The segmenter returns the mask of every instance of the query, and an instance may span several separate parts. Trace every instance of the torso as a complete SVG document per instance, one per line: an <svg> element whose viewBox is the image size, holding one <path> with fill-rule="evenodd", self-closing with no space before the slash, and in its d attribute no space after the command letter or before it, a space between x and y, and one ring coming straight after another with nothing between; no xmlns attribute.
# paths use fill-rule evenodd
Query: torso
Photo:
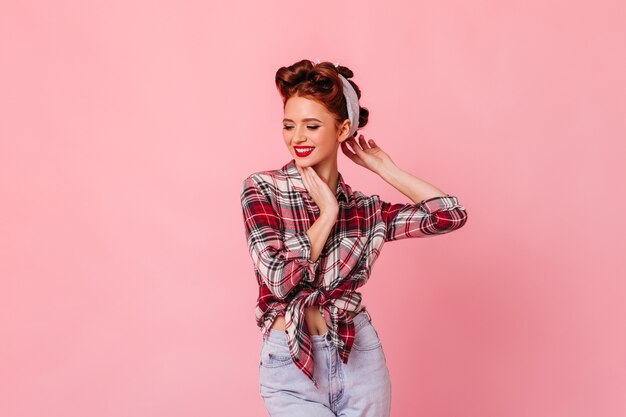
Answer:
<svg viewBox="0 0 626 417"><path fill-rule="evenodd" d="M321 335L327 333L327 325L324 316L320 312L319 306L309 306L305 308L305 320L307 329L309 335ZM284 316L280 315L275 317L275 319L271 327L273 329L285 332L285 321ZM354 317L357 313L350 311L346 312L350 317Z"/></svg>

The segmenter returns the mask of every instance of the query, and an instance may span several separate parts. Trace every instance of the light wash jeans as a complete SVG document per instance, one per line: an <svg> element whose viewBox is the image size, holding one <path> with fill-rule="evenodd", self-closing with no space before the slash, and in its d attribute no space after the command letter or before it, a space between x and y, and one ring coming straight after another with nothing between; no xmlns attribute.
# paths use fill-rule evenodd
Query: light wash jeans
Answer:
<svg viewBox="0 0 626 417"><path fill-rule="evenodd" d="M362 312L353 317L355 328L355 340L346 365L342 362L332 341L327 340L327 335L310 335L312 344L315 365L314 374L319 384L318 390L313 384L295 365L289 353L286 338L286 333L275 329L270 329L268 335L263 340L259 364L259 385L260 393L270 417L386 417L390 416L391 396L391 380L379 335L366 315Z"/></svg>

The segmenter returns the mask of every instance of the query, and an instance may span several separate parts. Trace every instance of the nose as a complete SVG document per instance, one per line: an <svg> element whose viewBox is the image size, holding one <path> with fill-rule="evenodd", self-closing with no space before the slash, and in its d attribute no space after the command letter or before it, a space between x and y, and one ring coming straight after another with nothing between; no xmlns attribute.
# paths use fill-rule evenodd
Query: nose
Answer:
<svg viewBox="0 0 626 417"><path fill-rule="evenodd" d="M296 133L294 136L295 141L298 143L306 142L307 138L306 138L304 129L297 129Z"/></svg>

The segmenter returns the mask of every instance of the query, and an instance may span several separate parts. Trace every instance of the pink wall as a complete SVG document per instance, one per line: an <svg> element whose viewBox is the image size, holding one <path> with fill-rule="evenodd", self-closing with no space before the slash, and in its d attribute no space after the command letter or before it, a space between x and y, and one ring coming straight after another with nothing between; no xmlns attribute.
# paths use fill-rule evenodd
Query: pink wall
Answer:
<svg viewBox="0 0 626 417"><path fill-rule="evenodd" d="M265 416L257 384L260 335L253 319L257 288L245 242L239 199L241 180L253 171L278 168L290 158L281 135L281 104L272 81L277 68L304 58L337 61L352 68L363 92L362 103L371 110L370 125L362 132L374 138L401 167L458 197L470 213L466 227L447 236L388 243L362 293L381 336L393 380L393 416L468 417L620 417L626 415L626 349L623 190L626 125L625 3L620 1L473 1L364 3L227 2L214 9L211 2L124 1L2 2L0 12L0 415L10 417ZM340 155L340 170L353 188L400 202L408 201L401 193Z"/></svg>

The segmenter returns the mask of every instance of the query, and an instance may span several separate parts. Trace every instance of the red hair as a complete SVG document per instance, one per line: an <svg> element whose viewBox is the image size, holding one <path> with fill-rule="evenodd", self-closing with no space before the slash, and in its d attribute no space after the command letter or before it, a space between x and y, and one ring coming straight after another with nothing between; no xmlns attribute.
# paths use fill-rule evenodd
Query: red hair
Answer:
<svg viewBox="0 0 626 417"><path fill-rule="evenodd" d="M283 101L283 109L289 97L298 96L313 100L323 105L331 113L335 116L337 126L346 119L348 119L347 105L341 80L339 74L345 77L357 93L357 97L362 97L359 87L351 79L354 73L348 67L342 66L335 67L333 63L325 61L315 64L305 58L287 67L282 67L277 70L275 78L276 86ZM369 112L367 108L359 106L359 115L358 128L364 127L368 121Z"/></svg>

